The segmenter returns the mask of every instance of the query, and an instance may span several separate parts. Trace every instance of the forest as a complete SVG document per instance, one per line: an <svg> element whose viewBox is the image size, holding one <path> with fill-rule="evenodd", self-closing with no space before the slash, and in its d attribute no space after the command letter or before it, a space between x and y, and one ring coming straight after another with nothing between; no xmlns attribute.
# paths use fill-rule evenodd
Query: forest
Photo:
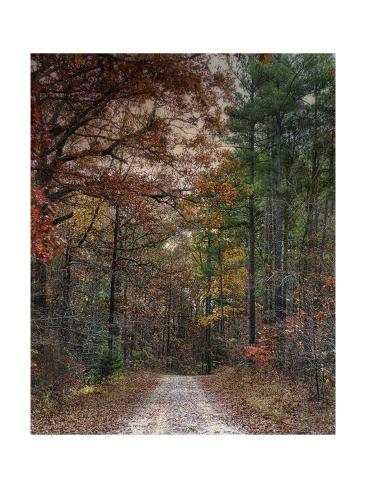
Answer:
<svg viewBox="0 0 366 488"><path fill-rule="evenodd" d="M31 54L31 376L32 434L185 433L238 433L261 434L335 434L335 56L331 54ZM165 426L158 425L154 411L144 415L152 419L150 431L131 427L130 417L137 419L147 397L163 403ZM205 411L189 411L190 425L172 414L191 401L206 404Z"/></svg>

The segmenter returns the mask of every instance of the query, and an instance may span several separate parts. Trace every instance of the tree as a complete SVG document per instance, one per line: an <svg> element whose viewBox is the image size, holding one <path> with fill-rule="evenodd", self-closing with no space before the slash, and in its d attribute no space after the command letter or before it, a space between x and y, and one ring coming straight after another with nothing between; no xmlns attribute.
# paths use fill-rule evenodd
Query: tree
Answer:
<svg viewBox="0 0 366 488"><path fill-rule="evenodd" d="M139 194L171 204L180 195L183 189L174 186L189 176L193 168L205 163L213 148L204 135L219 124L218 93L224 94L226 83L225 77L218 72L211 73L206 55L89 55L41 54L32 56L32 168L34 191L34 208L32 220L35 229L33 245L36 279L44 289L38 294L45 298L45 276L43 263L53 255L55 237L57 224L72 217L72 213L52 219L58 201L68 199L76 191L92 196L102 198L121 195L121 191L130 195ZM199 132L188 140L182 135L197 123L201 124ZM132 167L145 169L145 175L137 178L130 175ZM153 165L156 177L146 174ZM120 163L124 166L123 175L119 169ZM192 149L196 152L193 166Z"/></svg>
<svg viewBox="0 0 366 488"><path fill-rule="evenodd" d="M110 349L113 345L116 277L119 210L131 206L141 207L141 199L147 199L173 207L184 197L185 189L198 169L206 164L209 156L214 159L215 144L210 141L209 133L220 126L219 97L224 96L229 88L226 77L217 70L213 73L208 64L208 57L204 55L126 55L92 54L88 55L38 54L32 56L32 239L33 311L44 324L50 323L48 312L47 262L56 257L63 247L63 241L58 230L63 223L74 217L74 195L81 194L112 204L116 212L111 268L109 322L110 330ZM64 295L64 311L69 307L70 295L67 284L70 280L72 246L67 245ZM193 127L199 127L190 137L185 136ZM62 208L67 212L59 215Z"/></svg>

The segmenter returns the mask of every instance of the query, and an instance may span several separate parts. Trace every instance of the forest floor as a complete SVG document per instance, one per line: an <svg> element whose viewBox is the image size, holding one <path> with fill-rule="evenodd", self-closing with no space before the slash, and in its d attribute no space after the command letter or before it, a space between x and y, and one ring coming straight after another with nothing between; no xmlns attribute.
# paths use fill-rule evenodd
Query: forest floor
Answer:
<svg viewBox="0 0 366 488"><path fill-rule="evenodd" d="M308 398L305 388L291 384L284 378L269 378L241 368L226 368L211 376L191 376L142 372L135 372L118 375L103 385L86 387L75 390L57 402L45 399L32 407L32 434L330 434L334 433L334 404L321 404Z"/></svg>
<svg viewBox="0 0 366 488"><path fill-rule="evenodd" d="M238 428L245 428L247 434L335 434L335 394L334 387L329 387L326 400L319 401L315 399L306 385L292 381L288 376L269 371L261 373L257 371L242 367L224 367L213 375L198 377L206 392L214 396L218 404L224 405L228 415Z"/></svg>
<svg viewBox="0 0 366 488"><path fill-rule="evenodd" d="M108 434L115 430L121 430L139 406L142 400L157 384L160 376L151 372L143 371L117 375L102 385L88 386L72 390L59 399L50 399L47 395L41 399L37 398L32 398L31 419L31 434Z"/></svg>

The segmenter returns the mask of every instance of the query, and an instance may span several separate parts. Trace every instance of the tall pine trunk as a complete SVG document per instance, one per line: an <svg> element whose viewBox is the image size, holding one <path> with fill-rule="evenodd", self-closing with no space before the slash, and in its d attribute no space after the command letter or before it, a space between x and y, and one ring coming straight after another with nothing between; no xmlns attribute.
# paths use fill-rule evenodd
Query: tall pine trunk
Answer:
<svg viewBox="0 0 366 488"><path fill-rule="evenodd" d="M288 316L289 306L288 308L289 292L289 274L288 255L289 241L288 237L289 229L289 212L288 203L286 202L284 213L284 222L283 245L283 287L282 291L283 297L283 314Z"/></svg>
<svg viewBox="0 0 366 488"><path fill-rule="evenodd" d="M265 212L265 269L264 273L265 283L265 289L262 320L266 323L271 323L273 319L273 264L272 260L273 250L273 204L271 195L266 195Z"/></svg>
<svg viewBox="0 0 366 488"><path fill-rule="evenodd" d="M274 260L275 272L275 317L276 321L283 319L283 304L282 269L282 216L281 193L281 118L279 114L275 118L275 200L274 204L275 230Z"/></svg>
<svg viewBox="0 0 366 488"><path fill-rule="evenodd" d="M249 180L251 187L251 192L249 200L249 251L248 274L249 274L248 281L248 297L249 319L249 344L255 344L256 340L256 325L255 302L255 229L254 206L254 171L255 159L254 155L255 143L255 138L254 133L255 127L255 123L252 123L250 127L250 176Z"/></svg>

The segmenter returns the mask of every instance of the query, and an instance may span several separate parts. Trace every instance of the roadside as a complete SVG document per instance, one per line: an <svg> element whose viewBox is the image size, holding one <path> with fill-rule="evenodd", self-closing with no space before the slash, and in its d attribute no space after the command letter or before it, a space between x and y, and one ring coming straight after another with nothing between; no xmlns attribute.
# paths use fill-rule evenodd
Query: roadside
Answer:
<svg viewBox="0 0 366 488"><path fill-rule="evenodd" d="M31 417L32 424L31 429L31 434L107 434L114 430L121 430L133 413L139 406L143 398L156 386L159 376L151 372L132 372L125 374L121 374L102 385L90 386L73 391L58 402L45 399L33 405Z"/></svg>
<svg viewBox="0 0 366 488"><path fill-rule="evenodd" d="M102 385L85 387L75 390L58 402L45 399L32 406L32 434L335 434L335 415L334 400L327 403L317 402L309 396L309 391L301 385L293 383L286 377L239 367L233 368L226 367L209 376L161 375L146 371L121 374Z"/></svg>
<svg viewBox="0 0 366 488"><path fill-rule="evenodd" d="M215 396L218 403L225 406L232 421L240 428L245 428L248 434L335 434L335 410L334 399L330 399L327 403L322 403L310 398L308 390L301 385L292 383L285 377L260 373L239 367L235 368L226 367L213 375L198 377L205 391Z"/></svg>

